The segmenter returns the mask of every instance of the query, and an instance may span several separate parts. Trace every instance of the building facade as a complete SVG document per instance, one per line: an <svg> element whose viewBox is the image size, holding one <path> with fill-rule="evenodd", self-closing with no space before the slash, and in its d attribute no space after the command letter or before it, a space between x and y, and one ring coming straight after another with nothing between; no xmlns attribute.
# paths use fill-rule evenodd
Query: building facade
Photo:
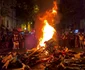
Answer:
<svg viewBox="0 0 85 70"><path fill-rule="evenodd" d="M16 1L14 0L0 0L0 26L3 25L7 28L11 30L16 27L16 10L14 8L16 5Z"/></svg>

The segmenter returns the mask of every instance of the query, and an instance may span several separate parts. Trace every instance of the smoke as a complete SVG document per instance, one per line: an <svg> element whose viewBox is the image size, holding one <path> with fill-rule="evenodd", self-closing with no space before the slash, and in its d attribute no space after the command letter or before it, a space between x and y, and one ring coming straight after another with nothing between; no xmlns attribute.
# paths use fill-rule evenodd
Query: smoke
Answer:
<svg viewBox="0 0 85 70"><path fill-rule="evenodd" d="M44 0L46 1L42 0L37 0L37 4L38 4L40 10L38 11L40 12L44 12L53 6L53 0Z"/></svg>

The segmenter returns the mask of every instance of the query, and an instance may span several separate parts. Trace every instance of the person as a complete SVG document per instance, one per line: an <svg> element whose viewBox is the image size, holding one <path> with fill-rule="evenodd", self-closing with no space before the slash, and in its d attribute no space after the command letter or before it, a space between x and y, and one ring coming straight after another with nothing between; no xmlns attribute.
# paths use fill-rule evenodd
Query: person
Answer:
<svg viewBox="0 0 85 70"><path fill-rule="evenodd" d="M13 38L12 37L13 45L13 49L19 49L19 36L18 31L14 31Z"/></svg>
<svg viewBox="0 0 85 70"><path fill-rule="evenodd" d="M80 48L83 48L83 41L84 37L81 33L79 36Z"/></svg>
<svg viewBox="0 0 85 70"><path fill-rule="evenodd" d="M79 37L77 33L75 36L75 47L79 47Z"/></svg>
<svg viewBox="0 0 85 70"><path fill-rule="evenodd" d="M20 49L24 48L24 37L21 33L20 35L20 42L19 40L20 46L19 44L20 47L18 48L22 48Z"/></svg>

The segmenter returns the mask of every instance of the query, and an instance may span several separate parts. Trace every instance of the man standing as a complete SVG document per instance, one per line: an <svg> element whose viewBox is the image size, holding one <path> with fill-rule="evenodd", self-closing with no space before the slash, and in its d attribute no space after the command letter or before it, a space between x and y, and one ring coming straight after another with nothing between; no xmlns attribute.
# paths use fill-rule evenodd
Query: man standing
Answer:
<svg viewBox="0 0 85 70"><path fill-rule="evenodd" d="M13 34L13 39L12 37L13 45L13 49L19 49L19 34L17 30L15 30Z"/></svg>

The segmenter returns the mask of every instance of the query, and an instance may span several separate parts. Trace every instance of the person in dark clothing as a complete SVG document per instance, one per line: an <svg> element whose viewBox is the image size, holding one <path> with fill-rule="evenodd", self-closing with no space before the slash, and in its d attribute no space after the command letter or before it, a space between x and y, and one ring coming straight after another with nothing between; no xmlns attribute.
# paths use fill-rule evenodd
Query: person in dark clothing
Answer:
<svg viewBox="0 0 85 70"><path fill-rule="evenodd" d="M12 50L13 48L12 36L13 35L9 35L9 49Z"/></svg>
<svg viewBox="0 0 85 70"><path fill-rule="evenodd" d="M79 36L77 35L75 35L75 47L79 47L80 46L79 41Z"/></svg>

